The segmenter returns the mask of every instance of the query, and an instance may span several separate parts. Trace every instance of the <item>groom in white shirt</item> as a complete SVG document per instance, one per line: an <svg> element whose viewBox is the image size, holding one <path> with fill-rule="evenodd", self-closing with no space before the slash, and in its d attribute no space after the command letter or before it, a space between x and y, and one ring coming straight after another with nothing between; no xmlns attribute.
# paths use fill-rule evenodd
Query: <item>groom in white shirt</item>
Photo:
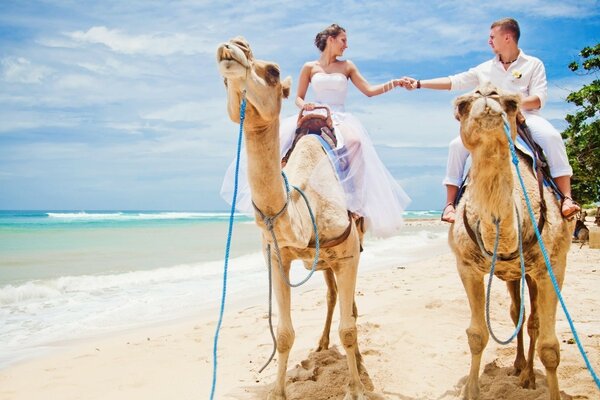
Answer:
<svg viewBox="0 0 600 400"><path fill-rule="evenodd" d="M564 143L560 134L548 121L540 116L540 110L545 103L547 95L547 83L544 65L538 58L525 54L518 46L520 29L517 21L511 18L505 18L492 23L488 42L496 56L492 59L466 71L452 76L425 80L417 80L413 78L405 78L410 85L403 85L410 90L424 88L440 90L470 90L485 82L490 82L500 89L521 94L521 109L534 140L541 146L547 158L551 174L557 187L564 195L561 211L564 218L570 218L581 209L571 198L571 183L572 169L569 163ZM455 218L454 200L463 178L465 164L469 154L459 136L450 142L446 176L443 182L447 188L446 206L443 211L442 220L448 222L454 222Z"/></svg>

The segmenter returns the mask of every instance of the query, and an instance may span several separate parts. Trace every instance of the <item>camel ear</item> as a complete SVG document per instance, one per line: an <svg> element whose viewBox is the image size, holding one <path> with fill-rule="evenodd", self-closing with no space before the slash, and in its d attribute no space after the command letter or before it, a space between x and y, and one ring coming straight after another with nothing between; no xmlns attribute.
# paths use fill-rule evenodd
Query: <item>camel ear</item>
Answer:
<svg viewBox="0 0 600 400"><path fill-rule="evenodd" d="M288 76L281 82L282 90L282 94L283 98L288 98L290 93L291 88L292 78L289 76Z"/></svg>
<svg viewBox="0 0 600 400"><path fill-rule="evenodd" d="M460 96L455 100L454 105L455 106L454 111L454 115L456 119L460 121L469 111L471 102L470 100L470 96Z"/></svg>

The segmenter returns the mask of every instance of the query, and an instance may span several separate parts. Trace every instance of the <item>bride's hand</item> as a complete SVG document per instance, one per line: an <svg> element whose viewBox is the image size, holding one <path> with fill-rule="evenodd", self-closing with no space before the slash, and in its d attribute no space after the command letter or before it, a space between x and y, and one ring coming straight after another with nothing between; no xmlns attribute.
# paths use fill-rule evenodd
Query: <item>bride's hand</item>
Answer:
<svg viewBox="0 0 600 400"><path fill-rule="evenodd" d="M315 106L315 104L313 103L304 103L302 109L306 111L310 111L314 110Z"/></svg>

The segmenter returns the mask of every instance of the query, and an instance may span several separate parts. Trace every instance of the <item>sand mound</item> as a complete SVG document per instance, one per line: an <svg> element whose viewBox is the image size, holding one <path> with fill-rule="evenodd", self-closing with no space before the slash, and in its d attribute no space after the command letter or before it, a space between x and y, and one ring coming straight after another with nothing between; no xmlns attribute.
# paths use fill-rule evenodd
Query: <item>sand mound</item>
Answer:
<svg viewBox="0 0 600 400"><path fill-rule="evenodd" d="M536 381L536 389L525 389L519 386L519 377L513 374L513 367L502 367L498 359L496 359L484 367L484 371L480 376L480 400L511 400L515 399L524 400L548 400L549 394L544 373L538 369L534 369ZM561 391L561 400L572 400L576 398Z"/></svg>

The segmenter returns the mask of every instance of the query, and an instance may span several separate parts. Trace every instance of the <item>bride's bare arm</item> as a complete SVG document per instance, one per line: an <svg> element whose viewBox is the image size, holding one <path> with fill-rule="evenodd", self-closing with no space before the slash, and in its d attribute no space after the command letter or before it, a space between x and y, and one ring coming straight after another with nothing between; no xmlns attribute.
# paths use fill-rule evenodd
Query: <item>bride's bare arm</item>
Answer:
<svg viewBox="0 0 600 400"><path fill-rule="evenodd" d="M311 75L312 67L311 63L305 63L301 70L298 80L298 84L297 95L295 100L295 104L301 109L311 109L311 103L306 103L304 99L306 95L310 81Z"/></svg>
<svg viewBox="0 0 600 400"><path fill-rule="evenodd" d="M364 94L369 97L376 96L387 92L399 86L402 86L402 83L400 79L393 79L382 84L372 85L364 78L356 66L350 61L350 60L346 61L348 65L347 69L348 73L347 74L350 79L355 86Z"/></svg>

